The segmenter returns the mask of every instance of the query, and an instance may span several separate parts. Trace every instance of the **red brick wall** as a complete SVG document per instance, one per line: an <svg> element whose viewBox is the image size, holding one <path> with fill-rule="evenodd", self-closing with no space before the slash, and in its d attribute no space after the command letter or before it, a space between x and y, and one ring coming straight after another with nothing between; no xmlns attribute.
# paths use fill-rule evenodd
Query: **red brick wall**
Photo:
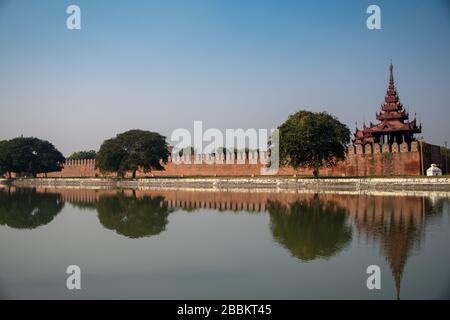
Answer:
<svg viewBox="0 0 450 320"><path fill-rule="evenodd" d="M421 161L420 146L418 142L414 142L409 145L405 143L400 145L395 144L389 145L382 145L350 146L345 160L332 167L320 169L320 175L325 176L410 176L417 176L421 174ZM191 158L191 164L175 164L179 159L170 160L163 171L153 171L149 173L138 172L137 177L151 176L260 176L262 165L250 155L251 159L245 158L244 164L237 164L235 159L233 164L193 164L195 159ZM92 159L82 161L67 161L62 171L48 174L48 177L84 177L107 176L115 176L115 173L103 174L95 169L95 163ZM303 168L296 171L291 168L280 168L278 175L285 175L312 176L311 169ZM435 149L430 148L424 148L424 152ZM246 158L241 153L238 157Z"/></svg>

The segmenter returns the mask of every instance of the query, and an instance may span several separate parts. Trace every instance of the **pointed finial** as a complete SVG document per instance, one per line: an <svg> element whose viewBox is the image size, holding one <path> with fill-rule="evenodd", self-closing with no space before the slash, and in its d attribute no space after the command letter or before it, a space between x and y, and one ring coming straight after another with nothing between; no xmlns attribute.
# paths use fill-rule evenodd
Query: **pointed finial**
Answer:
<svg viewBox="0 0 450 320"><path fill-rule="evenodd" d="M390 81L393 81L393 65L391 60L390 67Z"/></svg>

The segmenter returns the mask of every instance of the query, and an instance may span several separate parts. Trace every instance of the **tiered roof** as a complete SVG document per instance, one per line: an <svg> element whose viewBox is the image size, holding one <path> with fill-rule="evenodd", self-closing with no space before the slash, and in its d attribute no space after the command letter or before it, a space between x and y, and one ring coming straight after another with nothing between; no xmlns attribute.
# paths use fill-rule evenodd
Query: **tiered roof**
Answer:
<svg viewBox="0 0 450 320"><path fill-rule="evenodd" d="M389 83L384 102L380 108L380 112L376 113L376 118L379 122L375 124L370 123L369 127L364 124L362 130L356 129L353 142L356 144L363 144L376 142L375 136L379 136L393 134L407 134L411 135L417 133L421 133L421 125L417 126L416 118L408 122L409 114L403 107L402 103L401 103L396 89L393 74L393 66L391 62L390 67L390 72Z"/></svg>

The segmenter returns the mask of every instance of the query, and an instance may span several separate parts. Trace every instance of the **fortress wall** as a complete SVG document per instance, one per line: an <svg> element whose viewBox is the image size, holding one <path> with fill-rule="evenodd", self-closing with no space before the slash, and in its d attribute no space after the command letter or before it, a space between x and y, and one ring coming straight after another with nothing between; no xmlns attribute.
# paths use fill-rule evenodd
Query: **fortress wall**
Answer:
<svg viewBox="0 0 450 320"><path fill-rule="evenodd" d="M320 176L348 177L353 176L419 176L421 172L421 159L420 146L417 141L410 144L405 143L399 144L369 144L364 146L358 145L349 145L346 160L337 162L335 166L320 169ZM166 176L186 177L191 176L260 176L263 165L267 159L266 153L249 153L239 152L236 157L228 155L227 159L223 156L216 158L212 155L202 155L178 157L169 160L164 171L138 172L137 177L153 176L157 177ZM95 160L68 160L61 172L48 173L47 177L99 177L104 176L115 177L116 173L104 174L95 168ZM425 168L429 167L429 162L440 164L444 162L438 155L435 146L427 145L424 149ZM294 169L289 167L281 167L278 172L278 176L312 176L312 170L307 168ZM193 163L200 160L201 164ZM128 172L127 177L132 175Z"/></svg>

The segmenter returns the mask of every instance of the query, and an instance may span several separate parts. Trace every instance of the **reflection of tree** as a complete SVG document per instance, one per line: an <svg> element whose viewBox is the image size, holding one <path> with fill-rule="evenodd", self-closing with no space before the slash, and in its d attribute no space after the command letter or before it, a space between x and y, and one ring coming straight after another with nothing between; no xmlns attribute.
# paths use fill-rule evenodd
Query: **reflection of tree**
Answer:
<svg viewBox="0 0 450 320"><path fill-rule="evenodd" d="M275 240L288 249L296 257L302 260L307 261L313 260L317 258L328 258L336 254L349 244L352 237L351 227L346 222L346 213L344 209L335 205L331 202L323 202L316 197L310 201L298 201L291 204L290 207L285 206L278 202L268 202L268 209L271 219L271 228Z"/></svg>
<svg viewBox="0 0 450 320"><path fill-rule="evenodd" d="M117 195L100 197L99 201L96 204L99 220L104 227L115 231L119 234L132 238L138 238L156 235L164 231L168 222L168 216L171 211L164 202L164 197L160 196L153 197L147 196L140 198L133 196L127 196L122 193L118 193Z"/></svg>
<svg viewBox="0 0 450 320"><path fill-rule="evenodd" d="M51 222L57 214L61 211L64 206L64 202L61 195L44 193L38 193L33 189L19 189L14 192L0 191L0 225L6 225L12 228L21 229L33 229Z"/></svg>

